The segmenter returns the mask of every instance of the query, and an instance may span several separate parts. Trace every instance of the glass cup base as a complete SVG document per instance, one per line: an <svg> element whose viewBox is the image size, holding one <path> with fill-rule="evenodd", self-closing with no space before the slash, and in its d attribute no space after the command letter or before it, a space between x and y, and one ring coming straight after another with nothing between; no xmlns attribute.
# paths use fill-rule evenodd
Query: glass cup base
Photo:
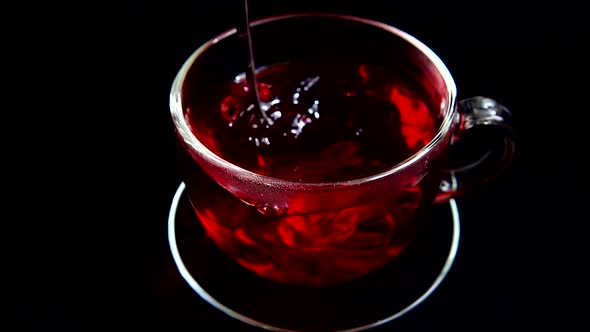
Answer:
<svg viewBox="0 0 590 332"><path fill-rule="evenodd" d="M452 266L458 249L460 230L459 211L455 200L433 206L431 220L409 247L393 261L382 268L358 280L337 286L324 288L305 288L279 284L259 276L243 268L219 250L207 236L198 219L185 192L185 184L181 183L176 192L170 208L168 223L168 239L174 262L184 280L202 299L229 316L248 324L265 330L276 331L320 332L325 331L361 331L387 323L402 316L426 300L444 280Z"/></svg>

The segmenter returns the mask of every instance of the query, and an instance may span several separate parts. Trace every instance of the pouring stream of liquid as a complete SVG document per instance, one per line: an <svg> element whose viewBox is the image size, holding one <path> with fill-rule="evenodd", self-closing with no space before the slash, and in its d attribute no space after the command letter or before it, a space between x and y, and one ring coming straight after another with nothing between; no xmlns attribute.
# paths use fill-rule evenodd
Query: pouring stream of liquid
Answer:
<svg viewBox="0 0 590 332"><path fill-rule="evenodd" d="M262 104L260 97L258 84L256 76L256 70L254 54L253 48L252 37L250 27L249 9L248 0L244 0L244 18L241 23L238 27L239 32L245 32L247 37L249 56L249 67L246 73L246 79L251 90L255 97L255 108L261 115L263 120L265 121L266 125L273 125L273 120L267 116L266 111L263 109Z"/></svg>

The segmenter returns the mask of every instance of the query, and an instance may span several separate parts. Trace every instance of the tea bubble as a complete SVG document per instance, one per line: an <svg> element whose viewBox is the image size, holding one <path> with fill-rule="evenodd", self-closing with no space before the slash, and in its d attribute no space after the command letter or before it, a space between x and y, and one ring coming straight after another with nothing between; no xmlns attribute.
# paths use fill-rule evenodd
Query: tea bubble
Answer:
<svg viewBox="0 0 590 332"><path fill-rule="evenodd" d="M265 205L259 205L256 207L259 212L264 215L268 217L278 217L283 215L287 212L287 208L269 205L263 204Z"/></svg>

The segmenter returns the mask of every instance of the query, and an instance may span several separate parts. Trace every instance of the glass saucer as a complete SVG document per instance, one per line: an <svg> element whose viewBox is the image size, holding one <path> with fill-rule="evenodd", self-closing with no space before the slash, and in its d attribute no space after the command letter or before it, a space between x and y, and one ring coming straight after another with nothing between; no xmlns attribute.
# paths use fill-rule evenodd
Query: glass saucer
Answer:
<svg viewBox="0 0 590 332"><path fill-rule="evenodd" d="M458 249L460 230L459 208L454 200L433 207L432 220L411 245L391 263L359 280L338 286L317 289L282 285L263 278L241 267L220 251L206 235L184 191L185 185L181 182L174 196L169 213L168 228L169 243L174 261L182 277L202 299L231 317L253 326L272 331L331 331L361 331L395 320L425 301L441 283L447 275L453 263Z"/></svg>

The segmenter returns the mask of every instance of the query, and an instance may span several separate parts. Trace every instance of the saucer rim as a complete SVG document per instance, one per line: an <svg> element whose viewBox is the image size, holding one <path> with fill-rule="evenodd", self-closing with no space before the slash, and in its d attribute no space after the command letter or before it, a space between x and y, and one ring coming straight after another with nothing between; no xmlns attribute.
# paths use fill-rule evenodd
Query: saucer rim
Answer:
<svg viewBox="0 0 590 332"><path fill-rule="evenodd" d="M217 309L231 317L255 327L261 328L266 330L280 332L299 332L299 331L284 328L269 324L253 319L238 312L224 305L208 293L193 277L183 262L176 240L176 213L181 198L185 191L186 185L181 181L173 197L170 207L168 218L168 241L174 262L181 276L196 293L204 300ZM448 255L440 272L425 292L408 305L394 314L389 316L364 325L346 329L333 331L336 332L351 332L364 331L385 324L401 317L416 307L427 299L438 287L446 277L454 262L458 251L460 234L460 216L458 207L455 199L451 198L448 202L451 212L453 228L453 232Z"/></svg>

